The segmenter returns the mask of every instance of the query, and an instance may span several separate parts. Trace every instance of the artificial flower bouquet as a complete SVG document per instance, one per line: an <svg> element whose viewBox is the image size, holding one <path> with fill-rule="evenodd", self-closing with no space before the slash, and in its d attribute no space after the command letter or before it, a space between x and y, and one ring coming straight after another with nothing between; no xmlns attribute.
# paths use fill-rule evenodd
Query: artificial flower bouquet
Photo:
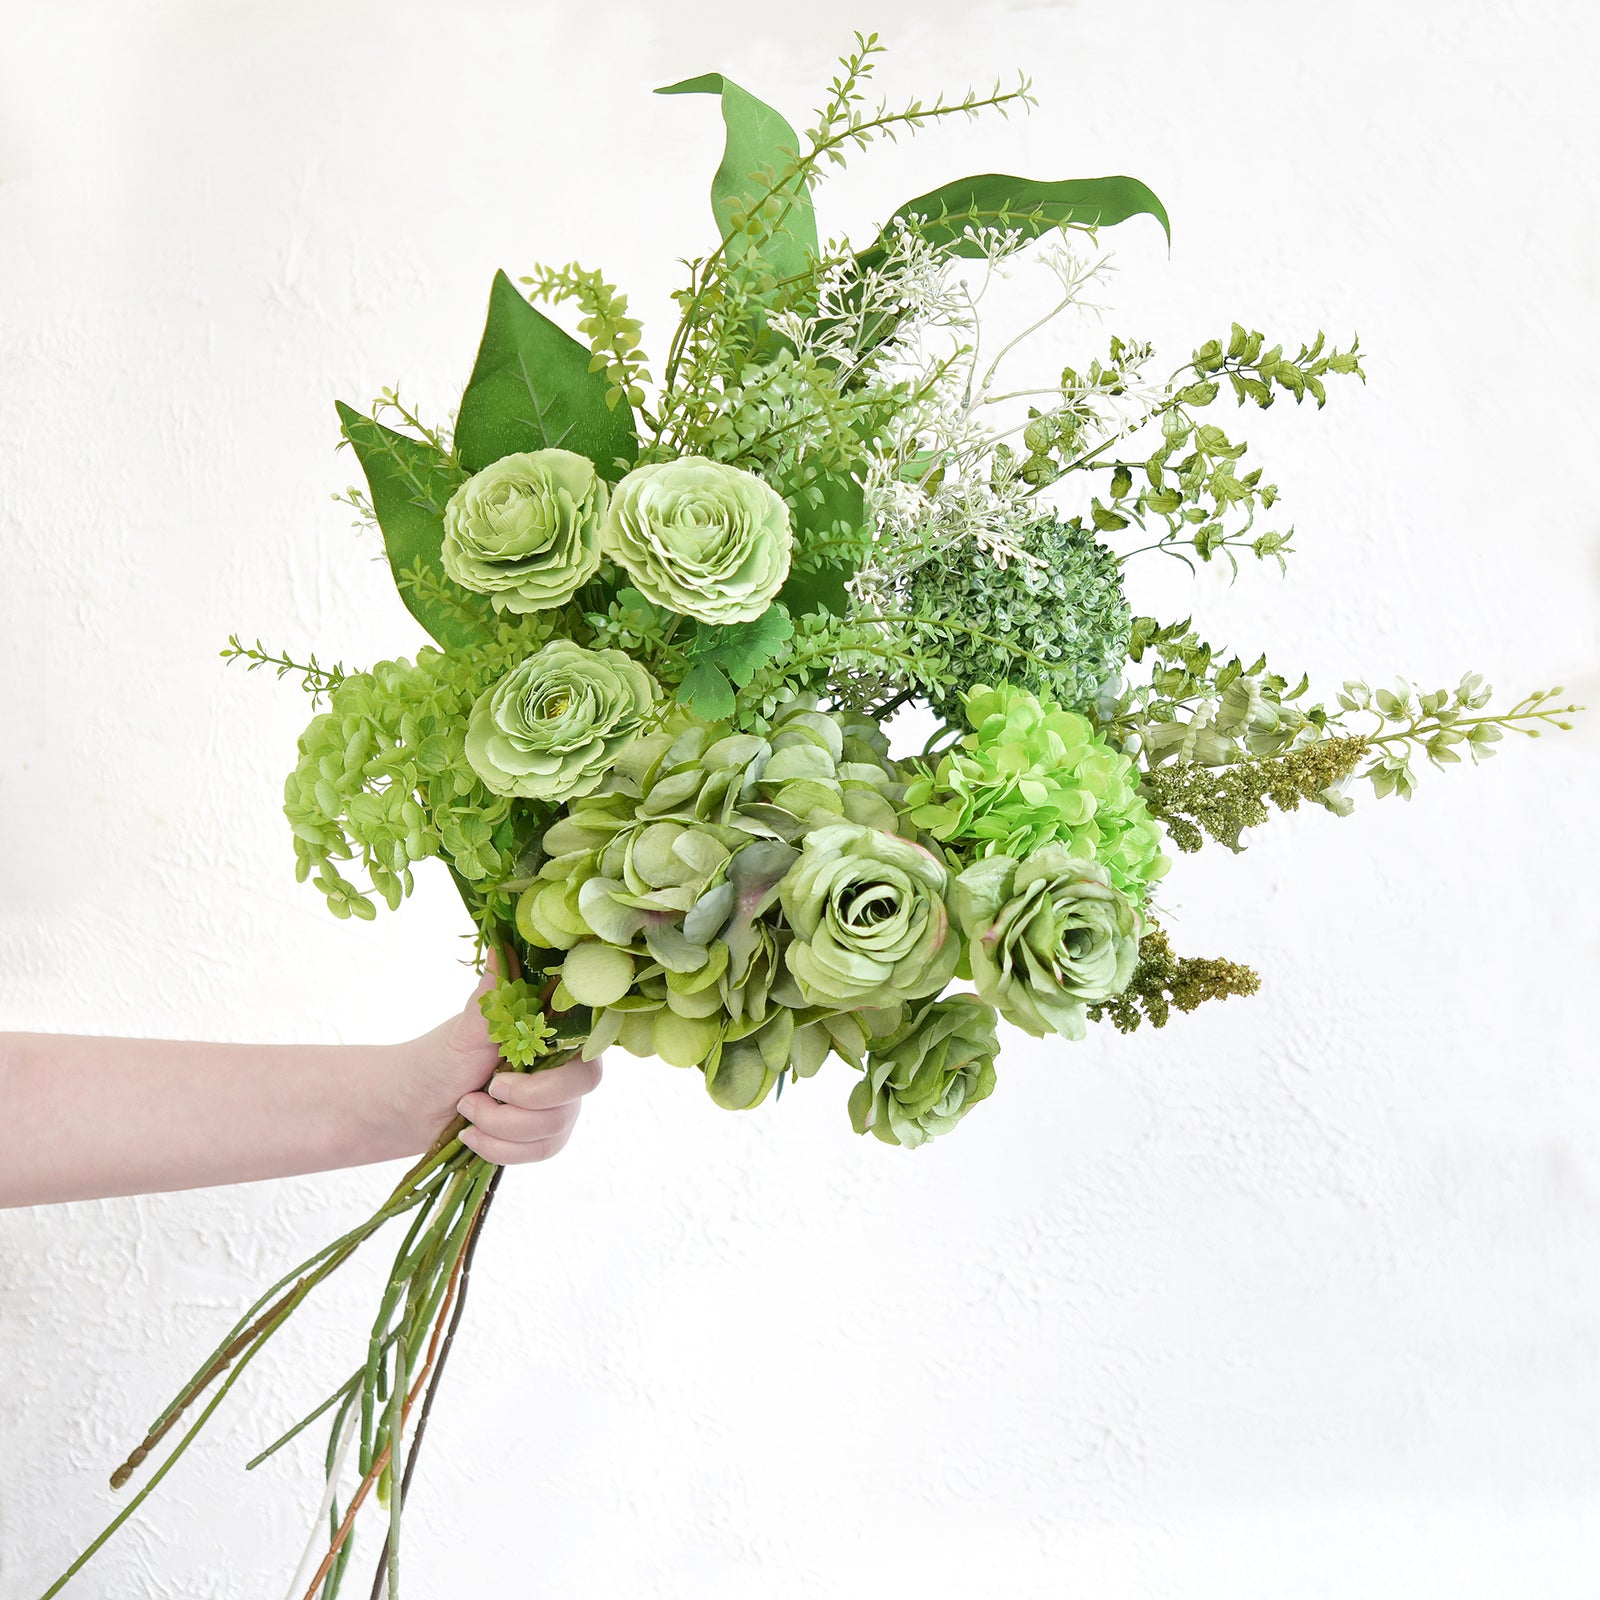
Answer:
<svg viewBox="0 0 1600 1600"><path fill-rule="evenodd" d="M615 1046L698 1074L718 1107L745 1112L839 1061L849 1126L902 1149L945 1138L996 1089L1001 1020L1035 1037L1080 1040L1092 1022L1128 1029L1258 986L1246 965L1175 954L1159 922L1168 853L1222 843L1304 801L1343 815L1352 778L1409 796L1419 755L1441 764L1487 755L1503 732L1561 723L1551 690L1494 713L1477 677L1435 692L1347 683L1330 705L1261 660L1212 648L1184 621L1133 615L1122 581L1131 559L1287 563L1292 539L1266 525L1278 493L1215 418L1218 403L1323 402L1335 380L1362 376L1359 354L1316 337L1293 353L1238 324L1159 379L1150 345L1116 338L1088 363L1011 378L1018 357L1077 307L1100 272L1099 231L1138 216L1168 226L1160 201L1136 179L965 178L906 203L866 245L821 239L812 199L822 172L884 135L1029 102L1028 84L892 109L863 99L878 44L861 38L803 140L776 111L717 74L662 91L719 96L727 145L711 189L718 237L676 296L682 314L655 380L623 294L577 264L494 279L483 342L451 427L429 426L394 393L339 417L367 484L346 497L381 538L400 596L434 643L357 673L231 641L224 654L298 673L318 703L284 792L299 868L342 919L402 904L418 864L437 858L452 877L499 980L482 1005L506 1063L530 1071ZM400 1219L405 1235L358 1364L314 1414L331 1424L322 1525L293 1592L330 1600L348 1569L356 1513L373 1498L386 1509L371 1592L399 1596L401 1513L497 1176L449 1127L372 1218L288 1274L243 1315L117 1475L124 1482L209 1389L215 1393L130 1507L144 1497L288 1314L383 1224ZM1053 310L1009 341L987 334L984 301L1025 265L1053 280ZM535 305L575 307L577 339ZM931 738L897 747L902 710Z"/></svg>

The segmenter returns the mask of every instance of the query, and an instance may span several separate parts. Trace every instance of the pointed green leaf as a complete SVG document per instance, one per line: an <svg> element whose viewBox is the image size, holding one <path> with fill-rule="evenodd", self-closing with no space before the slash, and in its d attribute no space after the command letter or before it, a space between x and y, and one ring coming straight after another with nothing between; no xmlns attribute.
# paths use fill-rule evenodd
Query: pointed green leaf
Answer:
<svg viewBox="0 0 1600 1600"><path fill-rule="evenodd" d="M712 207L721 237L726 238L734 228L734 211L746 211L768 193L783 170L799 155L800 141L794 129L780 113L719 73L710 73L655 90L660 94L719 94L726 131L725 151L711 185ZM808 257L818 254L818 235L808 186L792 181L781 195L787 209L780 230L762 243L762 254L780 278L803 272ZM730 256L736 256L742 247L738 242L730 247Z"/></svg>
<svg viewBox="0 0 1600 1600"><path fill-rule="evenodd" d="M998 174L982 174L958 180L898 207L894 218L921 218L921 235L957 256L976 257L983 254L979 246L962 237L967 226L1013 229L1032 239L1068 224L1109 227L1141 213L1157 219L1170 241L1170 224L1164 207L1156 195L1140 181L1126 176L1048 182ZM887 228L868 254L883 248Z"/></svg>
<svg viewBox="0 0 1600 1600"><path fill-rule="evenodd" d="M382 532L389 563L405 605L436 641L447 648L465 648L493 636L496 621L489 600L460 588L444 576L439 560L445 505L464 476L460 468L432 444L400 434L341 402L337 408L344 436L353 447L367 479L372 506ZM421 586L403 580L403 575L421 568L430 581Z"/></svg>
<svg viewBox="0 0 1600 1600"><path fill-rule="evenodd" d="M852 478L834 475L821 481L822 498L819 505L802 498L791 501L797 562L807 570L794 570L777 597L793 617L820 611L844 615L850 600L845 586L855 574L864 555L866 511L862 486Z"/></svg>
<svg viewBox="0 0 1600 1600"><path fill-rule="evenodd" d="M455 432L456 451L469 472L475 472L508 454L550 448L567 449L591 458L602 478L615 483L637 457L637 438L631 411L626 405L607 406L608 381L603 373L591 371L592 352L531 306L502 271L494 279L485 329L473 372L462 399Z"/></svg>

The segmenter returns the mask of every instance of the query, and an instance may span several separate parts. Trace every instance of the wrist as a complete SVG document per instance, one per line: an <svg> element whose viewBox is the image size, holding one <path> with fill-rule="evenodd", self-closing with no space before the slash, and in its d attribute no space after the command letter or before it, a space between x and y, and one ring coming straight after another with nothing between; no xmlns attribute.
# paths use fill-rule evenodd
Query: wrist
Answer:
<svg viewBox="0 0 1600 1600"><path fill-rule="evenodd" d="M438 1106L437 1097L428 1092L426 1067L432 1035L390 1045L353 1047L358 1053L348 1085L357 1098L350 1121L353 1148L349 1164L356 1165L416 1156L428 1148L454 1108Z"/></svg>

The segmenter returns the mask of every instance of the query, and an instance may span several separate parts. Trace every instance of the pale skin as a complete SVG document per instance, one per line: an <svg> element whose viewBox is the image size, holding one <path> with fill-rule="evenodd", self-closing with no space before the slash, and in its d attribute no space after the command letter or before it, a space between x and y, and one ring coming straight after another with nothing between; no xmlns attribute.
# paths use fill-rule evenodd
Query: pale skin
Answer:
<svg viewBox="0 0 1600 1600"><path fill-rule="evenodd" d="M0 1207L102 1198L275 1178L418 1156L458 1112L469 1121L461 1142L492 1163L507 1165L544 1160L560 1151L570 1136L583 1099L601 1080L601 1062L577 1060L532 1075L502 1070L476 999L494 981L491 973L459 1014L416 1040L389 1046L246 1045L38 1034L0 1034Z"/></svg>

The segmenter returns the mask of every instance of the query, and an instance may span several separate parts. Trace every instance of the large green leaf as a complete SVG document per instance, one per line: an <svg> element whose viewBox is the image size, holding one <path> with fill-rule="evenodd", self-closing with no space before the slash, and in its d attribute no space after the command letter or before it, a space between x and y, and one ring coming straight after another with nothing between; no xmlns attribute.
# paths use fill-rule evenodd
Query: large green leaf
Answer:
<svg viewBox="0 0 1600 1600"><path fill-rule="evenodd" d="M961 237L968 226L1013 229L1031 238L1068 224L1109 227L1138 214L1150 215L1159 221L1170 242L1170 223L1161 201L1143 182L1126 176L1048 182L998 174L982 174L958 180L898 207L893 218L921 218L920 234L952 254L976 258L983 253L980 246ZM881 251L888 232L887 227L867 255Z"/></svg>
<svg viewBox="0 0 1600 1600"><path fill-rule="evenodd" d="M454 436L457 452L469 472L476 472L507 454L559 447L590 457L602 477L614 483L637 457L637 438L631 412L625 402L608 409L605 398L609 383L602 372L591 372L591 352L529 304L503 272L498 272L492 288L486 325L473 372L462 398Z"/></svg>
<svg viewBox="0 0 1600 1600"><path fill-rule="evenodd" d="M404 603L431 636L446 648L468 647L494 634L494 614L488 599L455 586L443 573L439 560L445 505L464 476L460 468L432 444L403 435L342 403L337 406L343 434L353 447L367 479L372 506L382 532L389 563Z"/></svg>
<svg viewBox="0 0 1600 1600"><path fill-rule="evenodd" d="M842 616L848 608L847 584L857 570L865 550L864 526L866 515L863 487L851 477L839 475L820 480L821 501L813 504L808 497L791 503L798 566L805 569L792 571L778 597L791 615L802 616L821 610Z"/></svg>
<svg viewBox="0 0 1600 1600"><path fill-rule="evenodd" d="M732 231L735 210L746 210L768 193L778 175L799 154L800 142L795 130L780 113L719 73L710 73L655 90L660 94L719 94L726 131L725 152L711 184L712 207L722 238ZM818 253L817 226L808 186L793 179L783 192L789 206L780 230L763 243L761 252L778 277L788 277L804 271L808 257ZM740 239L729 248L734 257L746 247Z"/></svg>

